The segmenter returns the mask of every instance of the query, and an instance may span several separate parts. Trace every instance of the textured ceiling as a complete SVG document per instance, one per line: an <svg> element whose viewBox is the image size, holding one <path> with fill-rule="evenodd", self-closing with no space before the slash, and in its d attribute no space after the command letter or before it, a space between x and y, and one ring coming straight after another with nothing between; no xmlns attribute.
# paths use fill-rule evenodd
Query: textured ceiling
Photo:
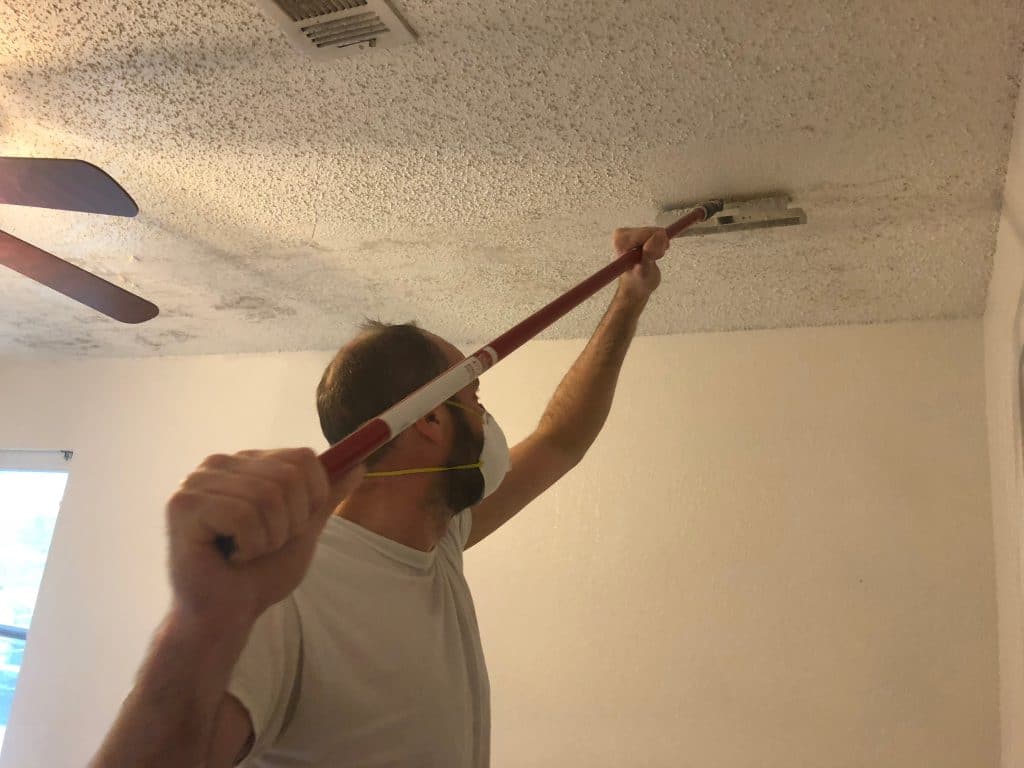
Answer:
<svg viewBox="0 0 1024 768"><path fill-rule="evenodd" d="M142 326L119 325L9 272L0 273L0 354L181 354L336 347L363 315L419 322L454 341L486 341L604 263L613 226L649 223L660 206L706 197L787 190L811 218L805 227L679 241L665 265L666 279L641 328L646 334L977 316L983 308L1021 63L1024 13L1019 0L694 2L586 0L401 0L396 3L421 38L413 45L316 65L292 50L281 31L247 2L0 2L0 154L80 157L107 169L140 203L140 217L128 220L0 206L0 227L140 293L161 306L161 316ZM605 302L600 298L562 320L549 334L564 337L588 334Z"/></svg>

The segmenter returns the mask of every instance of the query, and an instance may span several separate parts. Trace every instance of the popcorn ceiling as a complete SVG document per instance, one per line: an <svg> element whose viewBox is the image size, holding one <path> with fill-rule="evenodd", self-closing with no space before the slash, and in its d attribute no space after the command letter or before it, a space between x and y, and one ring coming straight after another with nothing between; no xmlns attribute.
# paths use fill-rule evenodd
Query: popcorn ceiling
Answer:
<svg viewBox="0 0 1024 768"><path fill-rule="evenodd" d="M1024 13L1018 0L889 3L605 1L404 0L395 4L421 37L416 44L317 65L295 53L275 26L247 2L198 4L174 0L158 4L122 2L0 2L0 154L80 157L103 167L129 189L143 213L133 220L0 206L0 227L137 292L162 307L158 319L139 326L120 325L4 269L0 274L0 355L155 355L335 348L363 316L403 321L411 318L458 343L486 342L605 263L614 226L650 224L658 208L705 197L788 191L811 220L803 227L676 241L663 264L664 280L642 323L641 333L656 334L981 316L983 310L1021 65ZM561 338L587 336L609 300L610 289L560 321L546 335Z"/></svg>

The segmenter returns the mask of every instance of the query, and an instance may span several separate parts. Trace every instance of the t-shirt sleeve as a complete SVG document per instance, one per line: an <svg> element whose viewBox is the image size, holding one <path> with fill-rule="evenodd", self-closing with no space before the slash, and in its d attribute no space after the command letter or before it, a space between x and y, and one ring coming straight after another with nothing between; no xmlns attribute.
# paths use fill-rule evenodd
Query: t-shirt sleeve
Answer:
<svg viewBox="0 0 1024 768"><path fill-rule="evenodd" d="M254 741L248 756L240 765L247 766L273 746L286 725L292 698L297 688L301 642L298 613L293 600L289 598L268 608L255 623L243 651L234 668L227 689L248 711L254 729Z"/></svg>
<svg viewBox="0 0 1024 768"><path fill-rule="evenodd" d="M454 536L460 552L463 551L470 535L472 526L472 510L467 508L453 518L449 526Z"/></svg>
<svg viewBox="0 0 1024 768"><path fill-rule="evenodd" d="M440 547L447 556L460 567L462 563L462 554L471 532L472 524L472 512L468 508L453 517L449 522L445 534L440 543Z"/></svg>

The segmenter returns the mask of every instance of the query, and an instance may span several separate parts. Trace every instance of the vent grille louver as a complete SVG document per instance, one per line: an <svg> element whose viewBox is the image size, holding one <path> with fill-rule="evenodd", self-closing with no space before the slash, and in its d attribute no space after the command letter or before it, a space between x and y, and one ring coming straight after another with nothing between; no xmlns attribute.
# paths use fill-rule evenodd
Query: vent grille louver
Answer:
<svg viewBox="0 0 1024 768"><path fill-rule="evenodd" d="M353 9L367 4L367 0L277 0L277 5L295 22L304 21L315 17Z"/></svg>
<svg viewBox="0 0 1024 768"><path fill-rule="evenodd" d="M386 0L256 0L258 6L272 19L282 27L293 47L315 60L335 59L350 55L362 49L394 47L415 40L415 34Z"/></svg>
<svg viewBox="0 0 1024 768"><path fill-rule="evenodd" d="M319 48L332 45L341 46L349 45L373 40L378 35L389 31L387 27L375 13L361 13L330 21L321 22L302 28L304 33L311 42Z"/></svg>

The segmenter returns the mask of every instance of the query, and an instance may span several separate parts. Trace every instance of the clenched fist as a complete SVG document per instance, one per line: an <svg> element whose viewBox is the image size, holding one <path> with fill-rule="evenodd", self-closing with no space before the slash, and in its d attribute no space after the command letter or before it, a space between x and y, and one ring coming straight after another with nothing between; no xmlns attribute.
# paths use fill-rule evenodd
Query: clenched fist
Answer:
<svg viewBox="0 0 1024 768"><path fill-rule="evenodd" d="M311 560L317 539L336 504L360 482L364 470L359 468L332 486L315 453L309 449L285 449L210 456L186 478L168 502L166 511L170 545L170 572L176 608L214 629L248 626L269 606L287 597L303 579ZM229 559L214 544L221 537L232 537L235 547Z"/></svg>
<svg viewBox="0 0 1024 768"><path fill-rule="evenodd" d="M619 228L613 234L613 247L617 257L638 246L642 246L642 260L620 278L619 295L627 300L644 305L660 284L661 274L657 261L664 256L669 246L669 240L663 228L648 227L646 228Z"/></svg>

